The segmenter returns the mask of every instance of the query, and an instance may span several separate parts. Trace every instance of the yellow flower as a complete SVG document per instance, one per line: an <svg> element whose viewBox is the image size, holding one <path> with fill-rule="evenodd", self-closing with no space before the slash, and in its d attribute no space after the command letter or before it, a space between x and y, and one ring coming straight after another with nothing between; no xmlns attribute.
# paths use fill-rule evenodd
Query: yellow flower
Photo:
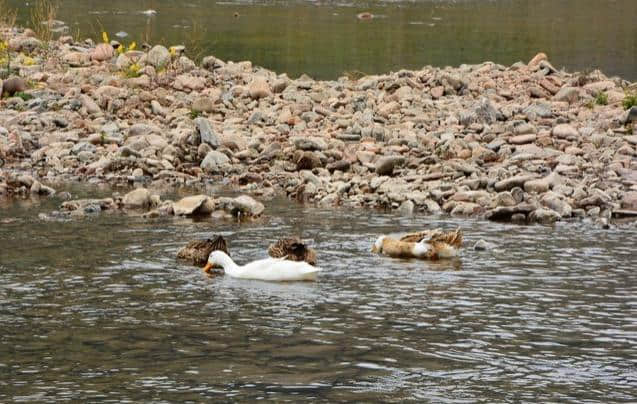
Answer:
<svg viewBox="0 0 637 404"><path fill-rule="evenodd" d="M169 52L172 57L175 57L177 52L175 47L173 46L169 48Z"/></svg>
<svg viewBox="0 0 637 404"><path fill-rule="evenodd" d="M35 60L32 58L28 56L24 56L23 59L23 65L27 66L31 66L35 64Z"/></svg>
<svg viewBox="0 0 637 404"><path fill-rule="evenodd" d="M119 54L123 54L124 52L124 46L119 45L121 46L117 47L117 53Z"/></svg>
<svg viewBox="0 0 637 404"><path fill-rule="evenodd" d="M108 35L104 30L102 33L102 38L104 43L108 43L110 42L109 39Z"/></svg>
<svg viewBox="0 0 637 404"><path fill-rule="evenodd" d="M129 45L128 50L128 51L132 51L132 50L136 49L136 42L133 42Z"/></svg>
<svg viewBox="0 0 637 404"><path fill-rule="evenodd" d="M3 51L7 49L8 47L8 46L7 42L3 41L0 41L0 51Z"/></svg>

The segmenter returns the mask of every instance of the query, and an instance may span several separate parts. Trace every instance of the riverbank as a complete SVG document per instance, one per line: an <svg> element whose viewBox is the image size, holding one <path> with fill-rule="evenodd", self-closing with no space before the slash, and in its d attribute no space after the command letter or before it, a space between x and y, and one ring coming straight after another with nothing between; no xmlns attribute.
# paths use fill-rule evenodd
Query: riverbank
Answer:
<svg viewBox="0 0 637 404"><path fill-rule="evenodd" d="M149 51L129 50L120 54L108 44L78 43L69 36L44 44L28 31L11 29L2 32L11 51L11 67L18 70L26 88L5 80L3 90L13 94L0 100L0 194L52 194L54 190L42 184L61 182L132 184L150 189L223 183L263 199L278 193L323 206L385 207L411 214L415 212L461 216L482 216L494 220L543 223L590 216L605 223L614 215L637 215L637 131L637 107L626 108L637 85L593 71L586 74L557 71L543 54L508 67L488 62L443 69L430 67L375 76L342 77L334 81L316 81L304 75L295 80L245 62L226 62L208 55L199 66L185 56L183 47L154 46Z"/></svg>

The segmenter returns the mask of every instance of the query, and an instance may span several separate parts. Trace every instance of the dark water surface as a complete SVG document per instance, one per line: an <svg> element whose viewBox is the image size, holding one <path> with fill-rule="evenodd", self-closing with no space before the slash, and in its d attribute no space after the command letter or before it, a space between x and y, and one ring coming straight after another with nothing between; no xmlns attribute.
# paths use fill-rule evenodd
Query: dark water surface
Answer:
<svg viewBox="0 0 637 404"><path fill-rule="evenodd" d="M51 207L14 204L0 211L0 402L38 401L165 401L238 400L391 401L459 402L530 401L616 402L637 400L637 278L634 247L637 229L604 231L579 224L525 227L468 220L422 217L406 218L366 210L322 210L279 201L268 202L267 221L243 225L173 218L151 220L112 214L54 223L38 220L36 213ZM324 270L318 282L282 284L206 277L196 268L174 261L178 248L191 238L222 233L229 241L232 254L241 263L264 256L267 245L276 238L294 232L312 240ZM498 250L479 253L467 247L459 260L438 263L392 260L370 254L370 243L379 233L419 229L425 226L463 227L469 247L479 238L498 244Z"/></svg>
<svg viewBox="0 0 637 404"><path fill-rule="evenodd" d="M78 29L97 40L103 27L112 36L121 30L130 34L122 42L139 41L149 37L154 42L197 44L205 54L213 54L225 60L250 60L259 65L295 76L305 72L316 78L336 78L345 71L358 70L369 74L430 65L442 66L491 61L508 65L520 60L527 61L540 50L546 52L556 67L564 66L571 70L598 68L611 75L619 75L630 80L637 80L637 0L459 0L368 1L360 0L198 0L186 1L164 0L129 1L62 0L58 17L68 23L73 34ZM31 2L8 0L20 9L22 22L26 20ZM367 21L357 20L356 14L370 11L377 17ZM158 12L151 16L141 13L149 8Z"/></svg>

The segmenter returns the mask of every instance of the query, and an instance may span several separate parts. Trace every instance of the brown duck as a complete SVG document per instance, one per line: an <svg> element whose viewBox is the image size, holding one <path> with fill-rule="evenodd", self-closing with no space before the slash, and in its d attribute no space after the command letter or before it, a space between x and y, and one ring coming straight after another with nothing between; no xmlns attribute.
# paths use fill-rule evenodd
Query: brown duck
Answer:
<svg viewBox="0 0 637 404"><path fill-rule="evenodd" d="M268 254L274 258L282 258L286 257L287 260L296 261L304 261L311 265L316 266L316 251L305 244L300 238L296 237L281 238L275 243L271 244L268 249Z"/></svg>
<svg viewBox="0 0 637 404"><path fill-rule="evenodd" d="M229 255L226 241L221 235L216 235L211 238L207 239L194 240L190 242L180 250L177 255L177 258L187 260L198 266L204 265L208 260L209 255L213 251L220 250Z"/></svg>
<svg viewBox="0 0 637 404"><path fill-rule="evenodd" d="M456 256L462 244L462 234L460 229L448 233L438 229L406 234L397 239L384 235L379 237L374 244L371 251L382 254L395 258L415 258L435 260L443 258L451 258Z"/></svg>

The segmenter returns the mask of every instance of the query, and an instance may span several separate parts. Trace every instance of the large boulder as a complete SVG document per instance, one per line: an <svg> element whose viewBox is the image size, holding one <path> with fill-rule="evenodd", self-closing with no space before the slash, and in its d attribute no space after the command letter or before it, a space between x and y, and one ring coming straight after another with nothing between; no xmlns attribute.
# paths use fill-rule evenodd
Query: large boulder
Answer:
<svg viewBox="0 0 637 404"><path fill-rule="evenodd" d="M209 197L205 195L196 195L183 198L178 201L173 203L173 211L175 215L185 215L206 214L210 214L214 209L214 201Z"/></svg>
<svg viewBox="0 0 637 404"><path fill-rule="evenodd" d="M225 167L230 163L230 159L224 154L218 151L213 150L209 152L199 166L205 171L211 173L218 173L223 172Z"/></svg>
<svg viewBox="0 0 637 404"><path fill-rule="evenodd" d="M156 68L159 69L163 68L170 62L171 58L170 54L167 48L161 45L156 45L148 52L147 59L147 63Z"/></svg>
<svg viewBox="0 0 637 404"><path fill-rule="evenodd" d="M139 188L130 192L125 195L122 201L125 208L145 208L151 205L151 194L147 189L143 188Z"/></svg>
<svg viewBox="0 0 637 404"><path fill-rule="evenodd" d="M403 156L386 156L381 158L377 161L375 166L375 170L378 175L385 176L391 176L395 168L399 166L404 165L406 160Z"/></svg>
<svg viewBox="0 0 637 404"><path fill-rule="evenodd" d="M242 195L235 198L219 198L218 204L221 208L234 216L241 216L256 217L261 215L264 210L264 205L248 195Z"/></svg>
<svg viewBox="0 0 637 404"><path fill-rule="evenodd" d="M219 147L220 143L218 138L213 129L207 118L199 117L194 120L195 125L200 136L201 142L209 145L214 148Z"/></svg>
<svg viewBox="0 0 637 404"><path fill-rule="evenodd" d="M251 82L248 87L248 91L251 98L254 99L266 98L272 95L272 92L270 86L265 78L257 76Z"/></svg>
<svg viewBox="0 0 637 404"><path fill-rule="evenodd" d="M95 61L101 62L109 60L113 58L115 53L113 48L110 44L104 43L100 43L91 51L90 58Z"/></svg>

